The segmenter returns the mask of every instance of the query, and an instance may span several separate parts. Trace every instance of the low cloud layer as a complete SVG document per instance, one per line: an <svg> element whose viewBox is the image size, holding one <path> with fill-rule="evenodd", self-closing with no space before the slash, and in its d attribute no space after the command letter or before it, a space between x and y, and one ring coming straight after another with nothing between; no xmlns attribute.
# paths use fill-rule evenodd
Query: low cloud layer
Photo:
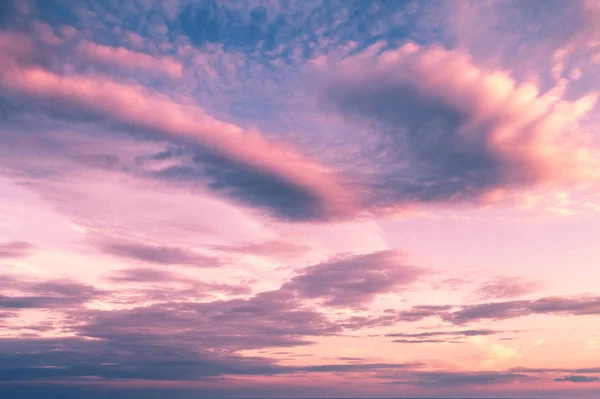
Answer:
<svg viewBox="0 0 600 399"><path fill-rule="evenodd" d="M592 377L575 375L576 376L571 376L559 377L555 379L555 381L560 382L566 382L583 383L600 382L600 378L596 377Z"/></svg>
<svg viewBox="0 0 600 399"><path fill-rule="evenodd" d="M388 383L393 385L415 384L420 386L429 387L445 388L465 386L481 386L508 383L516 383L521 382L534 381L538 379L537 377L524 374L504 372L423 372L421 373L408 374L406 379L400 379L402 376ZM391 376L388 378L395 378Z"/></svg>
<svg viewBox="0 0 600 399"><path fill-rule="evenodd" d="M586 297L546 297L535 300L528 300L484 303L469 305L414 306L409 310L394 312L393 319L404 321L419 321L433 316L456 325L461 325L467 323L488 320L502 320L535 315L559 315L582 316L592 316L600 315L600 297L588 296Z"/></svg>

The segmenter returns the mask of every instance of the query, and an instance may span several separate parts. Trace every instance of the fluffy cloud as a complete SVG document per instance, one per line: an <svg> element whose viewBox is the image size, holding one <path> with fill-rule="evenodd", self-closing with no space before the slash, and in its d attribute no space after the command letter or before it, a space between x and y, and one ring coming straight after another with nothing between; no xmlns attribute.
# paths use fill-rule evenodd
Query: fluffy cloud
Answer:
<svg viewBox="0 0 600 399"><path fill-rule="evenodd" d="M433 46L428 48L409 44L395 50L380 51L376 46L342 59L318 58L314 63L323 82L322 96L326 106L340 114L350 123L365 123L372 132L374 145L356 155L365 168L350 171L349 165L341 164L334 169L306 156L283 142L210 116L189 98L181 97L176 101L165 95L136 84L119 82L105 77L53 71L44 55L52 52L48 45L17 34L2 33L0 46L7 55L0 68L0 84L16 98L35 102L38 109L68 120L86 115L103 124L154 139L165 138L186 148L186 161L153 171L154 177L177 181L200 182L215 191L288 220L325 220L350 217L420 203L443 202L487 202L500 199L515 190L542 184L564 184L598 179L597 157L570 133L595 105L597 94L593 92L575 101L562 99L567 83L563 80L553 89L542 94L534 83L519 83L506 73L478 68L466 54ZM82 46L89 53L107 52L106 62L127 59L126 64L161 65L165 62L128 61L144 55L107 48L90 42Z"/></svg>
<svg viewBox="0 0 600 399"><path fill-rule="evenodd" d="M393 292L416 281L424 272L423 270L407 264L405 259L396 251L389 250L363 255L345 257L302 269L288 282L281 287L282 291L292 291L304 298L322 299L325 306L356 306L363 305L369 302L378 294L383 294Z"/></svg>
<svg viewBox="0 0 600 399"><path fill-rule="evenodd" d="M315 59L313 65L320 80L323 103L351 123L366 126L381 144L369 153L357 153L370 163L369 174L365 177L373 192L370 201L371 206L386 208L413 202L471 202L496 200L515 189L531 187L543 183L556 184L599 179L597 156L572 134L578 123L595 105L598 93L592 92L572 102L564 98L567 81L562 79L552 90L543 92L532 82L519 83L505 71L480 68L464 53L435 46L423 47L410 43L398 49L381 50L385 43L379 43L369 48L341 59L323 57Z"/></svg>

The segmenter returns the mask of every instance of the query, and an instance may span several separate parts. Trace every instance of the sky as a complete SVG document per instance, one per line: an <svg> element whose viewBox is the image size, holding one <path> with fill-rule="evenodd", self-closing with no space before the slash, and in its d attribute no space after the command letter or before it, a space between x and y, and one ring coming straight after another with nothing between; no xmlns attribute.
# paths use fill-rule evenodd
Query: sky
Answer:
<svg viewBox="0 0 600 399"><path fill-rule="evenodd" d="M2 0L0 8L0 396L14 398L108 399L167 398L467 398L598 398L600 394L600 161L600 2L584 0L474 1L253 0L243 1L147 0Z"/></svg>

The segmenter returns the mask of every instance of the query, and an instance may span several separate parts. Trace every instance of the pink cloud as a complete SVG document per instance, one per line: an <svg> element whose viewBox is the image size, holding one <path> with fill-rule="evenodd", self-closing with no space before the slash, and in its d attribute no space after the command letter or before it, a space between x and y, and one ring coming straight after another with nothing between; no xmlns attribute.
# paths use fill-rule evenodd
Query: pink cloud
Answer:
<svg viewBox="0 0 600 399"><path fill-rule="evenodd" d="M65 107L71 111L78 110L100 116L110 122L165 135L169 137L198 144L238 165L243 165L274 177L305 192L304 196L314 198L320 208L319 217L336 217L350 215L355 210L355 201L349 191L338 182L333 172L320 164L303 156L283 143L266 139L259 131L242 129L238 126L213 118L189 99L186 104L175 102L168 97L135 84L122 84L107 78L78 75L60 75L40 67L25 65L20 59L7 57L6 62L0 65L0 84L15 93L44 103L52 107ZM0 36L0 46L11 42Z"/></svg>
<svg viewBox="0 0 600 399"><path fill-rule="evenodd" d="M563 98L569 81L562 80L551 90L544 92L533 82L517 82L507 71L483 69L475 65L467 54L437 46L423 47L410 43L398 49L380 50L384 43L379 43L359 53L340 59L320 57L312 62L322 85L326 103L331 105L349 121L373 120L378 126L388 126L391 132L407 141L408 153L395 163L412 161L410 173L423 175L425 193L414 196L439 198L440 194L432 191L429 172L443 183L453 182L455 193L442 183L444 198L473 192L480 201L496 201L503 198L513 188L521 188L546 183L559 185L585 181L597 181L600 177L599 157L581 140L580 124L596 104L599 92L593 91L573 101ZM417 190L412 179L411 190Z"/></svg>
<svg viewBox="0 0 600 399"><path fill-rule="evenodd" d="M477 288L476 293L479 297L484 299L497 298L511 298L526 295L540 290L543 286L539 281L530 280L520 277L499 276L484 283Z"/></svg>
<svg viewBox="0 0 600 399"><path fill-rule="evenodd" d="M2 57L0 57L0 69L3 70L13 65L17 62L21 62L25 59L29 59L34 55L33 44L29 38L18 33L10 32L0 32L0 53L2 53Z"/></svg>
<svg viewBox="0 0 600 399"><path fill-rule="evenodd" d="M373 300L377 295L396 291L415 283L426 272L422 269L410 265L399 251L388 250L362 255L340 257L303 269L282 287L283 292L295 292L304 298L318 298L323 300L323 305L335 307L359 307Z"/></svg>
<svg viewBox="0 0 600 399"><path fill-rule="evenodd" d="M560 47L556 48L552 54L553 65L552 74L555 79L559 79L566 74L565 70L569 61L577 60L576 65L587 59L592 61L592 63L597 62L600 56L600 3L593 0L586 0L578 4L576 9L581 18L579 25ZM577 67L571 69L571 75L574 80L582 73Z"/></svg>
<svg viewBox="0 0 600 399"><path fill-rule="evenodd" d="M78 48L79 52L88 59L96 63L113 65L126 70L144 70L153 73L163 74L173 78L181 78L183 71L183 66L174 60L166 57L160 58L154 57L150 55L130 50L123 47L111 47L97 44L87 41L80 44ZM131 40L136 40L135 34L129 33L127 37Z"/></svg>

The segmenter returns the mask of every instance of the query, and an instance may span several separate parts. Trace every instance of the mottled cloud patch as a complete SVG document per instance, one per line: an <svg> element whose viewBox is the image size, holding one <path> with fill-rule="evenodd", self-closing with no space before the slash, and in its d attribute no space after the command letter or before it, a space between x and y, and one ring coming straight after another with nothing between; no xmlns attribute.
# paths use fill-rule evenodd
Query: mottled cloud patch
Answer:
<svg viewBox="0 0 600 399"><path fill-rule="evenodd" d="M203 255L191 250L179 247L165 246L146 244L138 242L113 240L110 240L99 243L99 247L102 252L115 256L137 260L144 262L165 265L187 265L197 267L204 267L208 268L221 266L221 261L215 257Z"/></svg>
<svg viewBox="0 0 600 399"><path fill-rule="evenodd" d="M360 306L366 304L374 299L376 295L398 291L415 282L424 274L423 270L409 264L407 260L397 251L389 250L363 255L359 255L344 257L302 269L288 282L282 286L281 290L295 292L301 297L311 299L321 299L324 305L336 307L353 306Z"/></svg>
<svg viewBox="0 0 600 399"><path fill-rule="evenodd" d="M504 298L513 298L533 293L542 288L542 284L540 282L534 281L519 277L513 277L501 276L490 280L480 285L474 293L481 299Z"/></svg>
<svg viewBox="0 0 600 399"><path fill-rule="evenodd" d="M35 250L35 246L30 243L22 241L13 241L9 242L0 243L0 259L14 258L25 257L30 255Z"/></svg>
<svg viewBox="0 0 600 399"><path fill-rule="evenodd" d="M384 49L387 43L379 43L367 49L340 59L323 57L315 59L313 63L318 76L324 105L351 123L363 126L382 144L368 153L359 152L354 156L363 157L370 167L367 182L373 191L370 206L386 208L408 203L487 202L498 200L513 191L541 184L562 184L599 179L597 155L574 135L577 125L595 106L598 94L592 91L576 100L571 101L564 98L567 81L562 81L549 91L543 92L532 82L516 82L506 71L480 69L465 53L436 46L423 47L410 43L398 49Z"/></svg>

